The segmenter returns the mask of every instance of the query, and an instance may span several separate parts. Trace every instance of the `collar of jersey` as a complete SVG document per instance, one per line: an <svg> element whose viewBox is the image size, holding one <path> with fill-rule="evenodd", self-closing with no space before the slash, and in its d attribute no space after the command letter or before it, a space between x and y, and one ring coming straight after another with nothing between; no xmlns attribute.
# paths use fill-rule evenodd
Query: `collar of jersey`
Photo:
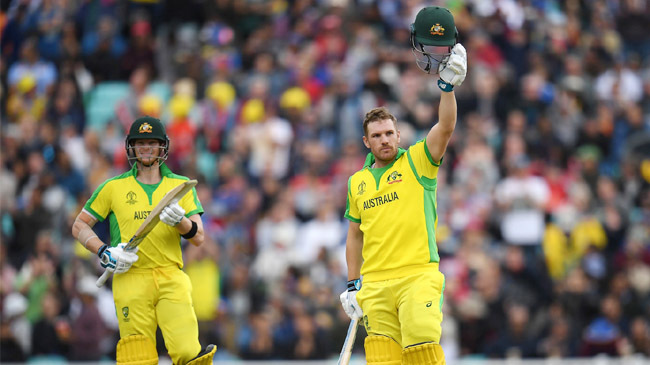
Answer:
<svg viewBox="0 0 650 365"><path fill-rule="evenodd" d="M167 167L165 163L162 163L159 168L160 169L161 177L167 177L172 174L173 174L171 170ZM130 171L133 176L136 177L137 175L137 163L134 163L133 166Z"/></svg>
<svg viewBox="0 0 650 365"><path fill-rule="evenodd" d="M158 187L162 181L162 177L166 177L174 173L168 168L164 163L160 165L161 180L155 184L146 184L141 182L137 180L137 164L134 164L130 172L134 178L136 182L140 185L147 195L150 205L152 204L153 194Z"/></svg>
<svg viewBox="0 0 650 365"><path fill-rule="evenodd" d="M385 171L392 167L395 162L407 151L399 147L398 148L398 152L395 159L389 164L383 167L379 168L370 168L375 161L375 157L372 153L368 153L364 167L368 169L368 170L373 176L375 178L376 188L379 189L381 178Z"/></svg>

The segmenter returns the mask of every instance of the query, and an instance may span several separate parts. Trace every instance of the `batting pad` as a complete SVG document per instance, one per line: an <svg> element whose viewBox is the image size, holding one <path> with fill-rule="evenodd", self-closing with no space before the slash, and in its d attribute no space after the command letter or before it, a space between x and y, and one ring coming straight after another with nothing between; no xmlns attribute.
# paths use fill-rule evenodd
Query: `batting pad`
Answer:
<svg viewBox="0 0 650 365"><path fill-rule="evenodd" d="M402 354L403 364L408 365L442 365L446 364L443 351L440 345L432 343L426 343L423 344L405 348Z"/></svg>
<svg viewBox="0 0 650 365"><path fill-rule="evenodd" d="M366 353L366 360L368 365L400 365L402 357L402 349L400 345L392 339L386 336L371 335L365 338L364 346Z"/></svg>
<svg viewBox="0 0 650 365"><path fill-rule="evenodd" d="M155 347L152 341L147 337L143 335L133 335L120 339L117 345L116 355L117 365L154 365L158 364L158 355Z"/></svg>

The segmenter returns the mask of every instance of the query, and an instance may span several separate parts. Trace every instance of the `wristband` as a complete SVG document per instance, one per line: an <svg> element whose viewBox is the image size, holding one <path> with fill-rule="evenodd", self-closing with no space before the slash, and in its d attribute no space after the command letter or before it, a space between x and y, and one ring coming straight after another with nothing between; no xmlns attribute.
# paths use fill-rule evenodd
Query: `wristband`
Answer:
<svg viewBox="0 0 650 365"><path fill-rule="evenodd" d="M106 244L103 244L98 250L97 254L99 258L102 258L103 253L110 247Z"/></svg>
<svg viewBox="0 0 650 365"><path fill-rule="evenodd" d="M439 79L438 82L438 86L442 91L446 92L450 92L452 91L454 87L453 85L446 82L441 79Z"/></svg>
<svg viewBox="0 0 650 365"><path fill-rule="evenodd" d="M359 279L355 279L347 282L347 292L360 290L361 286L361 280Z"/></svg>
<svg viewBox="0 0 650 365"><path fill-rule="evenodd" d="M191 221L192 222L192 226L190 230L186 233L181 235L182 237L186 239L190 239L194 237L196 234L198 230L197 222Z"/></svg>

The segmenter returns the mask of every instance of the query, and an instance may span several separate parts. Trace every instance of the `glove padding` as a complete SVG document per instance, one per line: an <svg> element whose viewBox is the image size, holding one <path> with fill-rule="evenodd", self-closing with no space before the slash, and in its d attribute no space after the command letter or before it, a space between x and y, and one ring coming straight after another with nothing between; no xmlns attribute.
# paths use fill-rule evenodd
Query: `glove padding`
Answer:
<svg viewBox="0 0 650 365"><path fill-rule="evenodd" d="M451 54L445 62L442 62L439 66L439 71L440 79L445 82L454 86L458 86L462 84L466 77L467 71L467 54L465 48L459 42L451 49Z"/></svg>
<svg viewBox="0 0 650 365"><path fill-rule="evenodd" d="M358 320L363 316L363 312L356 299L356 295L358 292L358 290L351 291L346 291L340 294L340 298L343 308L347 315L353 320Z"/></svg>
<svg viewBox="0 0 650 365"><path fill-rule="evenodd" d="M161 221L166 224L173 227L180 223L183 218L185 214L185 210L178 204L178 200L172 200L172 202L163 208L163 209L159 216L160 220Z"/></svg>
<svg viewBox="0 0 650 365"><path fill-rule="evenodd" d="M139 258L137 255L138 247L131 250L125 250L126 243L121 243L114 247L110 247L100 250L100 254L101 266L107 270L116 274L120 274L129 270L134 262L136 262Z"/></svg>

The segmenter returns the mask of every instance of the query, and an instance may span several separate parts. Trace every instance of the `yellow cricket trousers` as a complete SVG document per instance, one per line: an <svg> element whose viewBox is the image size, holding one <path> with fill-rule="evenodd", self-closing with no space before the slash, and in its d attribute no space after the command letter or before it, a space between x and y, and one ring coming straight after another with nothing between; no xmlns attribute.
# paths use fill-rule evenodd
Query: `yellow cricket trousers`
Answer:
<svg viewBox="0 0 650 365"><path fill-rule="evenodd" d="M121 338L138 334L144 335L156 343L156 329L160 327L168 352L174 364L184 365L193 358L202 350L198 338L198 325L191 298L192 287L188 276L175 265L153 269L131 268L127 273L115 275L113 281L113 291Z"/></svg>
<svg viewBox="0 0 650 365"><path fill-rule="evenodd" d="M442 307L445 276L439 270L431 270L400 278L369 282L363 282L362 287L357 296L357 300L362 309L364 325L369 335L380 335L387 336L393 339L403 348L413 345L429 342L439 343L441 335Z"/></svg>

